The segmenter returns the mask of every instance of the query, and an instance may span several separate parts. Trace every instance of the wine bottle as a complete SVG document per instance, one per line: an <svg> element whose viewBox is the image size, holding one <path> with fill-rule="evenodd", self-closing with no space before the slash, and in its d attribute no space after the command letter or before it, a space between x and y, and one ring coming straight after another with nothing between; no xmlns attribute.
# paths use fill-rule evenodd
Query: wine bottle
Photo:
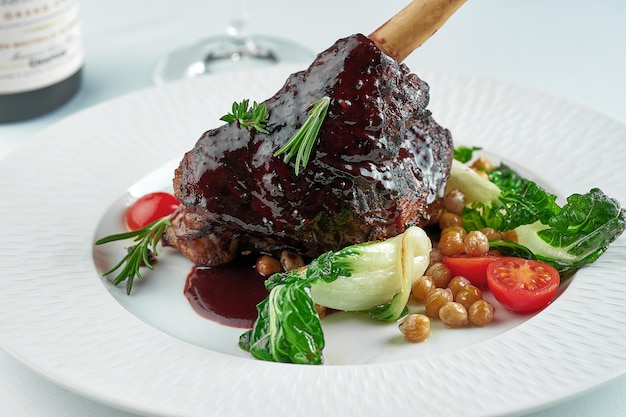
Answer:
<svg viewBox="0 0 626 417"><path fill-rule="evenodd" d="M0 0L0 123L29 119L49 112L61 106L74 96L81 84L84 55L81 31L78 0Z"/></svg>

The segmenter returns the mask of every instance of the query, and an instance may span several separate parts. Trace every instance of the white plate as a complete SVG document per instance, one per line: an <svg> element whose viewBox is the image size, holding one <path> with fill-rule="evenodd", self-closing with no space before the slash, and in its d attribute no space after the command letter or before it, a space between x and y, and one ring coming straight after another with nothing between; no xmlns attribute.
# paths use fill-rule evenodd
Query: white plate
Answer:
<svg viewBox="0 0 626 417"><path fill-rule="evenodd" d="M61 384L91 398L137 413L180 416L223 415L273 416L316 415L334 416L427 415L503 415L528 411L571 397L620 375L626 370L626 288L624 284L626 237L619 238L597 263L578 272L553 304L535 316L521 318L499 311L498 322L484 329L436 330L429 341L416 345L402 344L393 325L372 324L350 315L328 322L327 365L317 367L269 363L253 360L234 346L240 331L220 327L191 313L181 289L189 263L170 251L163 252L156 272L139 284L131 297L99 277L102 269L119 248L93 250L94 239L120 226L118 214L133 198L145 192L169 187L172 164L193 145L202 132L217 125L234 100L268 98L281 86L293 66L214 76L149 89L105 103L66 119L25 144L0 162L0 220L3 239L0 263L0 334L2 347L27 364ZM422 73L431 86L431 110L439 122L452 130L456 142L481 146L526 168L564 196L598 187L625 204L626 126L585 108L541 93L473 78L435 73Z"/></svg>

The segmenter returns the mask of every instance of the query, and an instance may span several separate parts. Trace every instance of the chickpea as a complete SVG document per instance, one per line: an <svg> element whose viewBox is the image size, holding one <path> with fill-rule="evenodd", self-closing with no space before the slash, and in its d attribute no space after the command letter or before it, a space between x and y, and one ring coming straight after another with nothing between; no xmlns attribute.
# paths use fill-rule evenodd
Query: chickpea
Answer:
<svg viewBox="0 0 626 417"><path fill-rule="evenodd" d="M465 232L456 232L450 229L452 228L447 228L443 230L451 230L442 233L438 244L438 248L444 256L451 256L460 254L464 252L464 242Z"/></svg>
<svg viewBox="0 0 626 417"><path fill-rule="evenodd" d="M435 288L428 294L424 302L426 313L429 317L433 318L437 318L439 315L439 310L442 306L448 302L453 301L452 293L450 289L446 288Z"/></svg>
<svg viewBox="0 0 626 417"><path fill-rule="evenodd" d="M472 163L471 168L482 171L486 172L490 172L494 170L494 166L491 161L487 158L483 156L480 156Z"/></svg>
<svg viewBox="0 0 626 417"><path fill-rule="evenodd" d="M439 318L447 327L454 328L460 327L465 325L469 323L468 313L464 306L459 303L455 302L448 302L442 306L439 311Z"/></svg>
<svg viewBox="0 0 626 417"><path fill-rule="evenodd" d="M482 232L478 231L472 231L467 233L463 241L464 248L464 252L469 256L474 256L476 257L485 255L489 250L489 240Z"/></svg>
<svg viewBox="0 0 626 417"><path fill-rule="evenodd" d="M424 274L430 276L436 288L446 288L452 277L450 269L442 262L437 262L429 267Z"/></svg>
<svg viewBox="0 0 626 417"><path fill-rule="evenodd" d="M465 196L459 189L454 189L444 196L443 202L443 206L446 211L459 215L461 215L465 206L466 201Z"/></svg>
<svg viewBox="0 0 626 417"><path fill-rule="evenodd" d="M473 325L481 327L486 325L490 323L493 319L495 310L494 306L485 300L478 300L471 305L468 311L469 313L469 320Z"/></svg>
<svg viewBox="0 0 626 417"><path fill-rule="evenodd" d="M460 289L453 300L461 304L468 310L472 304L477 301L482 299L482 292L479 288L475 286L470 284Z"/></svg>
<svg viewBox="0 0 626 417"><path fill-rule="evenodd" d="M504 232L502 236L502 240L507 241L513 242L517 242L518 241L518 237L516 231L514 230L507 230L509 231Z"/></svg>
<svg viewBox="0 0 626 417"><path fill-rule="evenodd" d="M441 234L442 236L449 233L455 234L459 234L463 239L465 237L467 233L464 227L462 226L449 226L441 230Z"/></svg>
<svg viewBox="0 0 626 417"><path fill-rule="evenodd" d="M422 314L409 314L400 322L399 327L400 331L404 334L405 339L410 342L417 343L425 341L430 335L430 319Z"/></svg>
<svg viewBox="0 0 626 417"><path fill-rule="evenodd" d="M471 284L471 282L466 278L462 276L454 276L448 284L448 287L452 292L453 297L456 298L457 293L463 288Z"/></svg>
<svg viewBox="0 0 626 417"><path fill-rule="evenodd" d="M485 170L479 169L474 169L474 172L483 178L489 181L491 181L489 177L487 172Z"/></svg>
<svg viewBox="0 0 626 417"><path fill-rule="evenodd" d="M463 226L463 222L460 216L456 214L449 212L445 212L441 214L438 222L440 229L444 229L448 227L455 226Z"/></svg>
<svg viewBox="0 0 626 417"><path fill-rule="evenodd" d="M488 240L501 240L502 238L502 233L490 227L486 227L479 230L486 236Z"/></svg>
<svg viewBox="0 0 626 417"><path fill-rule="evenodd" d="M442 261L443 255L439 249L438 248L434 248L430 250L429 259L429 266Z"/></svg>
<svg viewBox="0 0 626 417"><path fill-rule="evenodd" d="M412 294L415 299L421 302L423 302L430 291L431 291L435 288L435 284L430 276L421 276L413 283L412 288Z"/></svg>
<svg viewBox="0 0 626 417"><path fill-rule="evenodd" d="M289 271L304 266L304 261L302 257L298 254L293 252L287 251L282 251L280 258L280 263L284 271Z"/></svg>
<svg viewBox="0 0 626 417"><path fill-rule="evenodd" d="M262 255L257 259L256 264L256 268L257 272L263 276L269 276L275 273L281 272L282 270L279 260L271 256L267 255Z"/></svg>

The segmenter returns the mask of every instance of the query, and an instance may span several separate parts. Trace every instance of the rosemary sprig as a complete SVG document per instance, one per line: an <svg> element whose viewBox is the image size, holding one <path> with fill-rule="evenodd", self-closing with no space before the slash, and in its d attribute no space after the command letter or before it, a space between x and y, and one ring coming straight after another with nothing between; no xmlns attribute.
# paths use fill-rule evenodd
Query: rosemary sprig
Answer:
<svg viewBox="0 0 626 417"><path fill-rule="evenodd" d="M274 156L285 154L284 159L285 164L295 155L296 156L295 165L295 174L299 176L300 167L305 168L309 161L312 149L319 133L321 126L326 116L330 101L330 97L326 96L312 103L309 113L309 117L291 139L282 147L274 153Z"/></svg>
<svg viewBox="0 0 626 417"><path fill-rule="evenodd" d="M248 99L244 99L241 103L233 102L232 108L232 112L221 117L220 120L231 123L236 121L240 127L247 128L253 128L259 132L268 133L265 127L268 121L268 111L265 103L260 104L255 101L250 108Z"/></svg>
<svg viewBox="0 0 626 417"><path fill-rule="evenodd" d="M152 270L154 269L154 257L158 256L157 249L157 245L161 239L167 226L172 226L168 216L159 219L138 230L107 236L96 241L95 245L105 244L110 242L123 240L134 238L135 245L131 246L128 250L127 254L111 269L103 274L105 276L109 275L121 267L121 270L112 281L115 286L126 280L126 290L128 295L130 295L135 277L142 279L140 268L145 266Z"/></svg>

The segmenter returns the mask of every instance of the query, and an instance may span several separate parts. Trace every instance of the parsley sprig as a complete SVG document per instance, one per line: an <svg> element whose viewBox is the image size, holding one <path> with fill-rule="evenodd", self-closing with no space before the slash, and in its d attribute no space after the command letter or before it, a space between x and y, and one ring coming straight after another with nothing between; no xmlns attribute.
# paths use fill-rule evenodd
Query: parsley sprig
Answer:
<svg viewBox="0 0 626 417"><path fill-rule="evenodd" d="M231 123L236 121L240 127L247 128L253 128L259 132L268 133L265 127L268 121L268 111L265 103L258 104L255 100L251 108L248 99L244 99L241 103L233 102L231 113L226 114L219 119L225 122Z"/></svg>
<svg viewBox="0 0 626 417"><path fill-rule="evenodd" d="M279 156L285 153L284 160L286 164L295 154L295 174L299 176L300 168L304 169L309 161L312 149L319 133L322 124L326 116L330 101L330 97L326 96L312 103L309 113L309 117L291 139L282 147L274 153L274 156Z"/></svg>
<svg viewBox="0 0 626 417"><path fill-rule="evenodd" d="M153 222L138 230L107 236L96 241L94 245L99 245L111 242L134 238L135 245L129 247L127 254L112 268L102 275L107 276L122 267L122 268L112 281L115 286L126 280L126 290L129 296L131 292L134 278L142 278L140 268L144 266L152 270L154 267L155 257L158 256L157 249L157 245L160 241L164 233L166 227L172 225L168 217L163 217Z"/></svg>

